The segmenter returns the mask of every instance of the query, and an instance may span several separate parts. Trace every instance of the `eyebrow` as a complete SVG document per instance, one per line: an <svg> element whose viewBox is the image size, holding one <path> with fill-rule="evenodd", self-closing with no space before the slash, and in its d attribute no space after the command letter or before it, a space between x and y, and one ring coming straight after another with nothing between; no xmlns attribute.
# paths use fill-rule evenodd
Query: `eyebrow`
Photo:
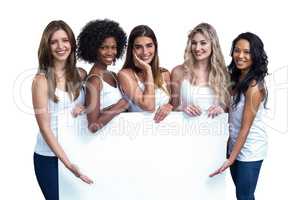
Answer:
<svg viewBox="0 0 300 200"><path fill-rule="evenodd" d="M199 41L192 39L192 42L204 42L202 41L207 42L207 40L205 39L203 39Z"/></svg>

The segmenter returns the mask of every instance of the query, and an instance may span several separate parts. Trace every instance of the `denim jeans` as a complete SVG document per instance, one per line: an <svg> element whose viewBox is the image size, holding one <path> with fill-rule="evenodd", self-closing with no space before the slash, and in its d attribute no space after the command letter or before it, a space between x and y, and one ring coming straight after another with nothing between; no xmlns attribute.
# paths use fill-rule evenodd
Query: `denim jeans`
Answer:
<svg viewBox="0 0 300 200"><path fill-rule="evenodd" d="M44 156L34 153L34 167L37 180L39 185L46 200L57 200L59 199L58 178L58 158L56 157Z"/></svg>
<svg viewBox="0 0 300 200"><path fill-rule="evenodd" d="M234 183L236 187L236 194L237 200L255 200L254 194L259 175L259 174L263 160L246 162L236 160L232 166L230 168L231 175Z"/></svg>

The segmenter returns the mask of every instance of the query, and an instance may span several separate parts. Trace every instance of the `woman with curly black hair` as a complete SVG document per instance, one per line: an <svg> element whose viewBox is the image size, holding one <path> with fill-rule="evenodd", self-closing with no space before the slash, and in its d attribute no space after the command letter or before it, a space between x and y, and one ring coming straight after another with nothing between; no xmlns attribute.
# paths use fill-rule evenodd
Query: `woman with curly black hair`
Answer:
<svg viewBox="0 0 300 200"><path fill-rule="evenodd" d="M170 99L170 75L169 71L159 66L158 49L157 39L152 29L146 25L138 25L130 33L125 63L122 69L118 74L120 80L120 84L124 92L126 97L128 97L130 102L129 111L136 112L145 111L152 112L156 111L154 119L157 123L163 120L172 109L172 105L169 103Z"/></svg>
<svg viewBox="0 0 300 200"><path fill-rule="evenodd" d="M124 111L128 108L128 104L127 100L123 99L118 86L118 81L115 74L107 69L108 66L115 63L116 59L120 59L124 52L127 40L126 34L116 21L106 19L104 20L97 20L91 21L85 25L78 37L78 50L77 54L79 58L87 62L94 64L87 79L86 86L87 90L86 95L87 117L89 130L94 133L105 125L115 116Z"/></svg>
<svg viewBox="0 0 300 200"><path fill-rule="evenodd" d="M266 156L267 148L267 136L265 130L263 119L263 112L266 106L267 96L267 90L264 79L268 72L267 66L268 62L267 56L265 52L263 43L258 36L250 32L246 32L239 35L233 42L231 52L232 60L229 67L231 73L232 89L232 102L229 113L230 133L228 144L228 158L222 166L217 171L209 176L213 176L224 171L229 167L236 189L236 196L238 200L254 200L254 194L260 170L262 163Z"/></svg>

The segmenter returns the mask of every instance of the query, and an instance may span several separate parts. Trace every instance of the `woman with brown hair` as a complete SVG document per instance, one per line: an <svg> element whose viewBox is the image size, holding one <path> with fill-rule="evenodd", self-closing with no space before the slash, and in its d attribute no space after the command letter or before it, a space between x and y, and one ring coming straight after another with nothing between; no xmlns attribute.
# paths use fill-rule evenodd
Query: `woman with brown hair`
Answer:
<svg viewBox="0 0 300 200"><path fill-rule="evenodd" d="M145 111L152 112L156 111L154 119L157 123L165 118L168 113L172 110L172 105L169 103L170 99L170 73L166 69L159 67L158 46L156 36L151 28L145 25L138 25L131 32L129 38L125 63L122 69L118 74L121 87L125 95L129 100L129 111L136 112Z"/></svg>
<svg viewBox="0 0 300 200"><path fill-rule="evenodd" d="M59 20L50 22L45 29L42 36L38 52L39 66L38 72L35 76L32 85L32 100L36 118L40 131L37 138L37 142L35 147L34 160L34 166L37 179L46 200L59 200L58 183L58 160L76 176L86 183L91 184L92 180L80 172L77 166L72 163L57 140L59 129L58 122L58 115L62 112L72 112L73 116L75 117L84 111L84 93L82 87L82 80L86 77L86 72L82 69L76 67L76 61L75 57L76 43L72 29L63 21Z"/></svg>

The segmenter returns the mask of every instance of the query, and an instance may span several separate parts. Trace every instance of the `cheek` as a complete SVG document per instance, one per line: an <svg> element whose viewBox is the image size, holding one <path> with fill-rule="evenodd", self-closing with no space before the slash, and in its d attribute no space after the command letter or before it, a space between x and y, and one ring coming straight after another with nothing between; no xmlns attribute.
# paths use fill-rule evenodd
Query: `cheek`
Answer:
<svg viewBox="0 0 300 200"><path fill-rule="evenodd" d="M139 49L133 49L132 53L138 55L140 55L142 51Z"/></svg>

